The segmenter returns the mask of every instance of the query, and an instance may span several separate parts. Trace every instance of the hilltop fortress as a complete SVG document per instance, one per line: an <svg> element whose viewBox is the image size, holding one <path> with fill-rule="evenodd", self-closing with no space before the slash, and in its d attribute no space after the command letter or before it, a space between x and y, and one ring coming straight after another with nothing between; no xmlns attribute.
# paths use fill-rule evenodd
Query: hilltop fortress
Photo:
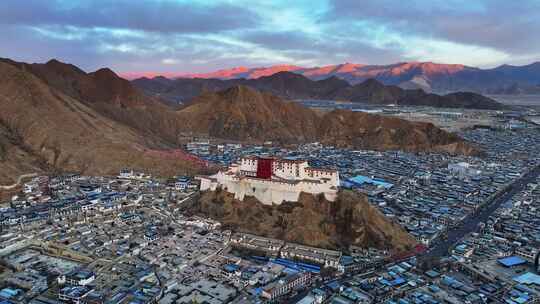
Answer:
<svg viewBox="0 0 540 304"><path fill-rule="evenodd" d="M214 191L219 187L234 195L235 199L243 200L245 196L255 196L261 203L269 205L274 204L280 204L285 201L297 202L302 191L314 195L323 194L328 201L334 201L337 196L339 184L339 172L334 170L311 168L306 160L286 159L267 157L243 157L238 164L232 164L226 171L222 171L210 176L199 177L201 191L209 190Z"/></svg>

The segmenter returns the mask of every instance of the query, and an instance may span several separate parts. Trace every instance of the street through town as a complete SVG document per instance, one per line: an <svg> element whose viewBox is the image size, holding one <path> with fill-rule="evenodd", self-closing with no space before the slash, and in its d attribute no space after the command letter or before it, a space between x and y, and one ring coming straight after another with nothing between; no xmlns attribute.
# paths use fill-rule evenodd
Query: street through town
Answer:
<svg viewBox="0 0 540 304"><path fill-rule="evenodd" d="M459 227L448 231L446 240L439 240L437 244L422 256L423 258L440 257L445 256L449 254L449 250L458 242L469 233L474 232L477 228L480 222L486 222L496 209L506 202L516 194L524 189L528 183L534 182L534 180L540 173L540 166L537 166L508 186L507 189L498 194L486 205L477 212L468 216Z"/></svg>

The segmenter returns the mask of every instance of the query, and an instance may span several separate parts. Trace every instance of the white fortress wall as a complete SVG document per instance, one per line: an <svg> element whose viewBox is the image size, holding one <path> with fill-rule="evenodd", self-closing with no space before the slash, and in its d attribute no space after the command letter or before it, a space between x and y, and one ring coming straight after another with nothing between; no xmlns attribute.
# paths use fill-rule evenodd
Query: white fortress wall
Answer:
<svg viewBox="0 0 540 304"><path fill-rule="evenodd" d="M291 183L268 180L263 180L247 178L237 182L232 181L223 183L223 185L229 193L235 194L235 198L242 200L246 196L253 196L263 203L268 204L280 204L284 201L298 202L300 193L303 192L316 195L317 194L324 193L327 200L334 201L338 190L332 189L330 184L322 184L314 182L303 181L298 183Z"/></svg>
<svg viewBox="0 0 540 304"><path fill-rule="evenodd" d="M201 184L200 188L202 191L209 190L214 191L220 187L233 194L236 199L243 200L245 196L252 196L256 198L264 204L280 204L284 201L297 202L301 192L317 195L322 193L328 201L335 201L339 184L339 176L338 171L310 168L307 161L279 160L275 161L272 165L274 179L260 179L248 176L255 176L257 169L257 158L251 157L242 158L239 165L232 165L226 173L221 171L216 174L209 177L201 177Z"/></svg>

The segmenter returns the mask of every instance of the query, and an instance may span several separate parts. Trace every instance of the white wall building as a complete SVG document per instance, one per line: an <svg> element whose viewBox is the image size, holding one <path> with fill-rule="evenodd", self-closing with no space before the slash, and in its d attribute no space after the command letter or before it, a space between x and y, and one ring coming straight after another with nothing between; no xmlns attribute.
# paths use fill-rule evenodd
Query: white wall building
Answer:
<svg viewBox="0 0 540 304"><path fill-rule="evenodd" d="M469 163L465 162L460 162L458 163L452 164L448 164L447 169L453 174L458 176L462 178L476 176L481 174L481 171L473 167Z"/></svg>
<svg viewBox="0 0 540 304"><path fill-rule="evenodd" d="M233 164L225 171L221 171L211 176L199 177L201 182L200 187L201 191L209 190L214 191L219 187L235 195L236 199L243 200L245 196L253 196L265 204L280 204L285 201L297 202L302 191L314 195L323 194L327 200L332 201L336 200L339 184L339 173L335 170L311 168L306 160L299 160L253 157L243 157L238 164Z"/></svg>

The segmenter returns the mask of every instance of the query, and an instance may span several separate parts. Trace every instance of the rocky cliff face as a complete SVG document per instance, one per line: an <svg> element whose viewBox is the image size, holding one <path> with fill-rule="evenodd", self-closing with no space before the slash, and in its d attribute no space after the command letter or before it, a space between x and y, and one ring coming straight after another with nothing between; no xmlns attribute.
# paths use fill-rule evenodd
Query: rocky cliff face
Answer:
<svg viewBox="0 0 540 304"><path fill-rule="evenodd" d="M415 244L415 240L398 225L389 221L376 209L368 204L366 197L349 191L342 191L335 202L326 201L323 197L302 193L298 203L286 203L270 206L262 204L252 197L246 197L243 201L235 200L233 195L221 190L213 192L209 191L204 193L193 208L192 212L213 218L221 222L224 227L236 231L249 233L281 239L288 241L312 246L335 249L340 248L347 248L351 245L366 247L373 247L398 251L411 249Z"/></svg>

